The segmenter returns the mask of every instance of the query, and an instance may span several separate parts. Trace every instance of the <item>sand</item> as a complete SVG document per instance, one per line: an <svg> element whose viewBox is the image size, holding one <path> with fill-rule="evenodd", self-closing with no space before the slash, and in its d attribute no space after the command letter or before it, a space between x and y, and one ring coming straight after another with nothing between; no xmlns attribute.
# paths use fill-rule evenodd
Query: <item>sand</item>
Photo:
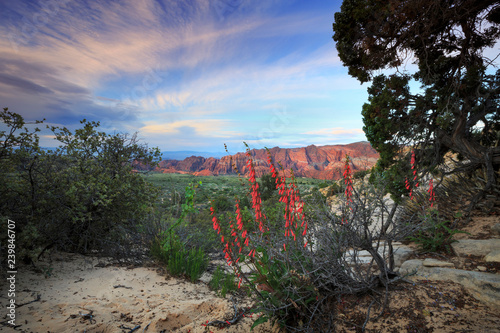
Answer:
<svg viewBox="0 0 500 333"><path fill-rule="evenodd" d="M43 271L35 272L31 267L23 267L18 269L16 285L16 301L18 305L34 300L40 295L40 300L20 307L16 311L16 324L20 326L15 329L1 325L0 331L45 333L70 332L102 332L106 333L127 332L140 325L136 332L200 332L217 331L213 326L208 329L201 325L208 321L232 319L234 312L231 300L219 298L204 282L193 283L180 279L172 278L153 267L143 267L131 268L103 265L102 260L71 254L56 254L36 265ZM226 332L249 332L256 315L251 318L244 318L236 324L224 330ZM2 311L0 321L5 321L5 310L8 302L6 285L2 284L0 302ZM272 332L266 324L255 328L256 333Z"/></svg>
<svg viewBox="0 0 500 333"><path fill-rule="evenodd" d="M130 332L140 326L135 332L181 332L185 333L210 332L219 332L218 328L202 326L206 321L231 319L234 315L233 304L229 299L222 299L207 287L207 277L196 283L170 277L158 266L152 265L130 268L111 265L106 260L65 253L51 253L37 263L38 271L29 266L18 268L16 287L16 303L20 305L38 299L39 294L39 300L16 309L16 329L0 325L0 332L16 332L55 333L59 332L96 333ZM418 279L409 283L402 283L391 287L389 307L383 311L380 306L373 306L365 332L471 332L500 333L500 312L481 303L459 285L451 282L438 282ZM348 295L337 304L332 304L331 309L337 313L337 332L359 332L366 319L366 311L373 299L368 295L360 299ZM6 321L5 313L8 302L5 274L1 271L0 298L0 322ZM257 315L247 317L220 332L250 332L250 328ZM494 219L484 223L468 227L471 238L480 238L486 229L483 224L488 225L498 220ZM268 323L257 327L253 332L260 333L278 333L278 329L272 329ZM250 306L239 299L238 307Z"/></svg>

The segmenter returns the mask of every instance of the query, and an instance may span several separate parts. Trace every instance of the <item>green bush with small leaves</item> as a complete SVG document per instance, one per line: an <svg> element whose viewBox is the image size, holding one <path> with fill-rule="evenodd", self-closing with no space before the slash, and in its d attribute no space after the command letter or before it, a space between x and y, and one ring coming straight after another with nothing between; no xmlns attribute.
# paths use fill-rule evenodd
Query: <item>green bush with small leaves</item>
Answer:
<svg viewBox="0 0 500 333"><path fill-rule="evenodd" d="M181 213L177 220L155 236L151 244L150 251L151 255L167 266L167 271L174 276L186 276L193 282L199 279L208 266L208 260L203 249L188 245L189 238L182 239L179 235L182 227L186 227L188 223L187 220L188 215L196 212L194 205L194 197L197 187L202 184L200 180L196 185L190 184L186 187L184 196L185 198L185 203L181 205Z"/></svg>
<svg viewBox="0 0 500 333"><path fill-rule="evenodd" d="M423 216L424 225L423 228L416 232L416 234L408 238L418 244L423 251L432 252L444 252L451 253L451 244L454 242L453 235L460 233L468 233L462 230L454 229L449 227L449 221L444 220L440 220L437 210L431 210Z"/></svg>
<svg viewBox="0 0 500 333"><path fill-rule="evenodd" d="M217 294L224 298L228 292L230 293L237 290L237 286L235 278L233 273L227 273L218 265L209 283L211 289L217 292Z"/></svg>

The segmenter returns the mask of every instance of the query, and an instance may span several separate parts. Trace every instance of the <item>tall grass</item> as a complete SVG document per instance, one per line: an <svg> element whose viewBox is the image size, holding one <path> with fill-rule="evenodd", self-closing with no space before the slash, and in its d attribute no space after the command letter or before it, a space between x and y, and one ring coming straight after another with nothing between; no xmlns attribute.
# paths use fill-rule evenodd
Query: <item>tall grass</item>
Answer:
<svg viewBox="0 0 500 333"><path fill-rule="evenodd" d="M221 297L225 298L226 294L229 292L233 292L237 290L237 286L234 274L225 272L220 266L218 266L214 273L210 282L209 283L210 288L218 293Z"/></svg>

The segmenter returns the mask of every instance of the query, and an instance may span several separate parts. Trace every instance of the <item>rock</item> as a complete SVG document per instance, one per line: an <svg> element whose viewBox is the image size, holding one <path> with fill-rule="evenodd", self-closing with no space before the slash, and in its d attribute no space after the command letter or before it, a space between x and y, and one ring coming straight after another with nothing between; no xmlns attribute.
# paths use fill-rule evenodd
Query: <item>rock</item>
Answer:
<svg viewBox="0 0 500 333"><path fill-rule="evenodd" d="M404 262L414 253L414 250L408 247L404 246L398 246L398 248L394 250L394 266L397 267L401 267Z"/></svg>
<svg viewBox="0 0 500 333"><path fill-rule="evenodd" d="M455 267L453 263L442 261L430 258L426 258L423 262L423 266L430 267L448 267L453 268Z"/></svg>
<svg viewBox="0 0 500 333"><path fill-rule="evenodd" d="M500 250L494 250L485 256L485 258L484 258L486 262L499 262L500 264Z"/></svg>
<svg viewBox="0 0 500 333"><path fill-rule="evenodd" d="M367 141L343 145L310 146L299 148L283 148L275 147L268 150L275 162L280 162L285 170L293 169L295 177L305 177L332 180L341 179L345 155L349 154L354 171L365 170L370 168L377 162L379 155ZM197 156L191 156L181 161L173 160L164 160L160 162L155 170L164 173L186 173L204 175L214 175L235 174L233 163L243 175L248 175L247 158L246 153L238 153L231 156L224 156L218 159L212 157L208 158ZM270 172L267 161L268 153L267 149L252 149L251 153L254 159L254 165L257 177ZM133 165L137 169L148 168L137 162Z"/></svg>
<svg viewBox="0 0 500 333"><path fill-rule="evenodd" d="M420 270L423 265L423 261L418 259L412 259L414 260L409 260L404 262L401 266L399 270L399 274L402 275L406 275L415 273Z"/></svg>
<svg viewBox="0 0 500 333"><path fill-rule="evenodd" d="M487 271L487 267L483 266L478 266L476 267L478 271L485 272Z"/></svg>
<svg viewBox="0 0 500 333"><path fill-rule="evenodd" d="M465 256L469 255L480 256L484 256L495 250L500 250L500 239L477 240L463 239L465 240L460 240L451 244L451 245L457 256Z"/></svg>
<svg viewBox="0 0 500 333"><path fill-rule="evenodd" d="M435 280L444 281L449 280L462 285L477 299L499 310L500 310L500 275L496 274L447 268L439 267L427 267L423 265L423 261L415 259L407 261L400 267L400 274L411 274L416 272L416 275L431 280Z"/></svg>
<svg viewBox="0 0 500 333"><path fill-rule="evenodd" d="M394 267L400 267L408 258L414 251L413 249L398 242L393 242L394 258ZM371 262L373 258L371 254L367 250L356 251L357 262L365 264ZM379 248L378 252L381 256L387 260L389 255L388 247L381 244ZM347 253L347 257L349 261L353 261L352 257L353 257L355 252L350 249ZM378 245L377 244L373 244L374 248Z"/></svg>
<svg viewBox="0 0 500 333"><path fill-rule="evenodd" d="M492 233L495 235L500 236L500 223L495 223L497 224L494 224L491 228Z"/></svg>

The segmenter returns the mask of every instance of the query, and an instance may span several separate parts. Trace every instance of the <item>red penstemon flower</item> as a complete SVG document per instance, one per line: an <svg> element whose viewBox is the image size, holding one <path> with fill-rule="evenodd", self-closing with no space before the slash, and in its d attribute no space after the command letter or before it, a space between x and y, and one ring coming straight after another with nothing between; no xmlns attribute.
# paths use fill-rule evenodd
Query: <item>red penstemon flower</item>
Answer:
<svg viewBox="0 0 500 333"><path fill-rule="evenodd" d="M351 210L350 204L352 201L353 188L352 181L352 171L350 165L350 159L349 155L346 154L344 166L344 170L343 174L344 182L346 186L345 192L346 202L347 208L348 206ZM344 215L342 218L342 223L347 223L347 219Z"/></svg>
<svg viewBox="0 0 500 333"><path fill-rule="evenodd" d="M251 185L252 207L255 213L255 219L259 226L259 230L263 233L266 231L264 227L264 219L266 218L262 211L262 203L259 190L259 185L256 181L256 175L251 156L249 149L248 148L246 154L248 157L247 167L249 170L249 180L248 180Z"/></svg>
<svg viewBox="0 0 500 333"><path fill-rule="evenodd" d="M418 181L416 183L417 178L416 161L415 152L416 151L412 150L410 163L412 172L413 174L413 181L411 181L415 184L414 186L416 189L419 185ZM412 185L409 180L405 176L405 186L406 188L409 192L409 196L412 201L414 197L413 194L413 189Z"/></svg>
<svg viewBox="0 0 500 333"><path fill-rule="evenodd" d="M233 268L235 274L239 280L238 287L240 287L244 278L240 276L241 270L240 266L244 264L246 257L252 264L256 259L256 248L251 243L251 234L246 226L241 213L240 200L236 200L235 207L236 222L229 220L228 228L222 228L215 211L213 207L210 208L214 230L221 236L221 241L224 245L223 251L225 260L229 266ZM305 243L303 247L307 246L307 241L304 242L308 227L304 212L304 202L302 201L292 173L291 177L292 181L287 185L286 175L279 176L268 150L268 161L271 173L275 181L280 197L279 201L284 203L285 234L286 236L283 246L284 251L289 250L288 242L293 238L294 243L300 241ZM259 227L259 231L264 235L269 229L266 225L266 217L262 209L262 201L260 196L259 185L256 180L256 173L251 154L249 149L247 149L248 160L246 164L249 176L248 181L254 214L255 222Z"/></svg>
<svg viewBox="0 0 500 333"><path fill-rule="evenodd" d="M293 172L291 169L291 178L292 180L288 185L286 181L286 175L279 176L274 165L269 150L267 162L268 161L270 170L273 178L275 177L276 189L278 189L279 199L284 205L284 213L283 215L285 224L284 227L284 234L286 238L293 238L294 242L297 242L297 235L307 236L307 223L305 223L305 215L303 211L304 203L301 199L299 190L295 183ZM287 250L286 241L283 245L283 250ZM304 229L304 223L306 226Z"/></svg>
<svg viewBox="0 0 500 333"><path fill-rule="evenodd" d="M431 177L429 184L429 188L427 192L429 193L430 197L429 196L429 200L431 203L431 209L433 206L433 204L435 200L435 194L433 184L433 180Z"/></svg>
<svg viewBox="0 0 500 333"><path fill-rule="evenodd" d="M345 193L347 203L352 202L352 194L353 190L352 183L352 173L350 165L350 156L346 155L343 174L344 182L346 186Z"/></svg>

